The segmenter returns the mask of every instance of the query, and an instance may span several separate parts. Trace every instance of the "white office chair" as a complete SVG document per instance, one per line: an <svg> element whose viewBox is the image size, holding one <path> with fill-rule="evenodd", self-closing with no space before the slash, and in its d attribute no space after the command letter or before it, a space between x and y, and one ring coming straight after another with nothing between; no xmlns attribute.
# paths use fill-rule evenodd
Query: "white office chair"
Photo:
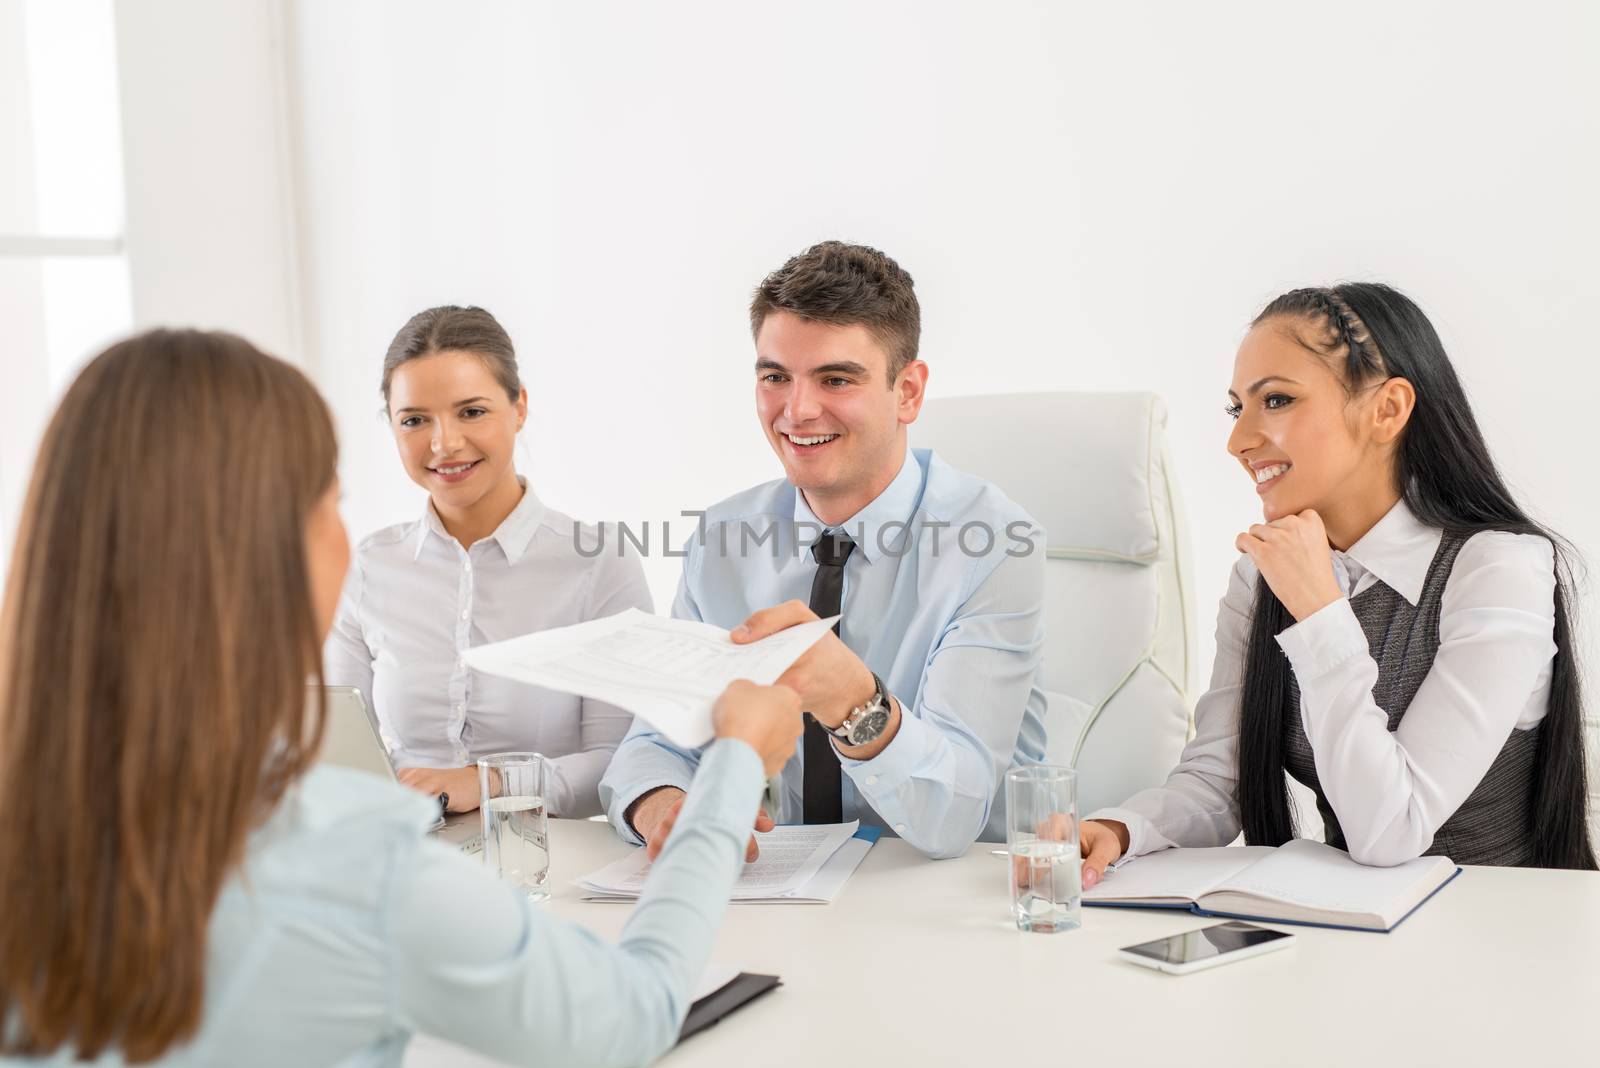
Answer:
<svg viewBox="0 0 1600 1068"><path fill-rule="evenodd" d="M929 400L911 431L912 446L931 448L950 465L992 481L1044 526L1046 533L1046 647L1042 687L1049 698L1047 761L1078 768L1080 813L1119 802L1142 788L1160 784L1175 764L1190 731L1194 669L1194 611L1187 534L1164 446L1165 406L1154 393L1055 393L985 395Z"/></svg>

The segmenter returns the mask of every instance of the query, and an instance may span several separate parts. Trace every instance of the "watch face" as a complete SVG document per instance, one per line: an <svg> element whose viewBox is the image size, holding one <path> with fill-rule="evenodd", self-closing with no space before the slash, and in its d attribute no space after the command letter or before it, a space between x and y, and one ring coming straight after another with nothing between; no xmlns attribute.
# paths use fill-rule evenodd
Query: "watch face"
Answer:
<svg viewBox="0 0 1600 1068"><path fill-rule="evenodd" d="M889 712L885 710L876 710L868 713L861 718L851 731L851 744L856 745L864 744L873 740L880 736L885 729L889 719Z"/></svg>

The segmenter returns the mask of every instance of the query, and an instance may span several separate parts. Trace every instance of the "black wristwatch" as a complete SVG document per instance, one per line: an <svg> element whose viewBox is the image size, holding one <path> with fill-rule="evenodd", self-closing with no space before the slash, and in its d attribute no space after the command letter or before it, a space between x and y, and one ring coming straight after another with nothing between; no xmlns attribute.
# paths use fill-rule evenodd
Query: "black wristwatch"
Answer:
<svg viewBox="0 0 1600 1068"><path fill-rule="evenodd" d="M866 703L852 710L838 728L827 728L843 744L850 747L859 747L877 740L885 731L889 723L891 707L889 697L881 679L873 672L874 692Z"/></svg>

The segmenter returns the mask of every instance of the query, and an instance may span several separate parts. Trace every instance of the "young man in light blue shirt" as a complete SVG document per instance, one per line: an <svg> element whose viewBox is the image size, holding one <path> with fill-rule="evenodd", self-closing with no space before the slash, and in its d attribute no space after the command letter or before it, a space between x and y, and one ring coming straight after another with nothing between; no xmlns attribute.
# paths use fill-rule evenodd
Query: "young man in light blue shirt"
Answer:
<svg viewBox="0 0 1600 1068"><path fill-rule="evenodd" d="M929 451L910 449L907 429L921 410L929 368L917 356L921 316L910 276L878 250L826 241L801 253L762 281L751 304L758 416L787 476L711 506L689 544L673 615L734 628L734 641L752 641L806 620L839 613L842 620L779 680L798 692L808 713L806 735L775 786L775 812L756 814L756 830L780 823L821 823L855 819L889 829L932 858L958 856L975 840L1004 838L1002 778L1007 767L1043 759L1045 698L1036 681L1043 647L1044 549L1038 524L993 485L948 467ZM620 835L658 851L669 833L700 757L636 720L600 783L601 800Z"/></svg>

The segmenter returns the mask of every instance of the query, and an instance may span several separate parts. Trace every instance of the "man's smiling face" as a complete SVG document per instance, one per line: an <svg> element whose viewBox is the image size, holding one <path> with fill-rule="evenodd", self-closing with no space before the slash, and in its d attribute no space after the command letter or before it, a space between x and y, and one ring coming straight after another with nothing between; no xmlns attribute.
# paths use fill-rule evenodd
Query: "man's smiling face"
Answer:
<svg viewBox="0 0 1600 1068"><path fill-rule="evenodd" d="M888 375L889 356L873 333L863 324L837 325L806 319L784 310L767 314L756 338L756 404L763 429L792 483L804 493L808 504L823 522L841 522L873 500L894 478L904 460L905 436L901 426L914 420L921 403L925 365L915 360L892 383Z"/></svg>

